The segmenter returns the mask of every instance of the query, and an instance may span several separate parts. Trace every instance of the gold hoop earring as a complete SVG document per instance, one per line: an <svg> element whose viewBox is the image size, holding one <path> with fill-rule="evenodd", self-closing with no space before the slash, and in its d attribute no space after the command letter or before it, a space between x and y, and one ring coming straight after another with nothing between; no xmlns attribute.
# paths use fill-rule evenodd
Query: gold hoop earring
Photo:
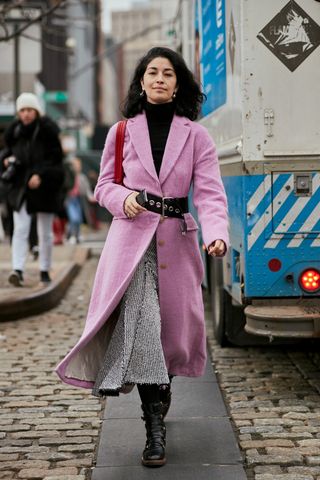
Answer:
<svg viewBox="0 0 320 480"><path fill-rule="evenodd" d="M143 97L145 93L145 91L143 88L140 94L140 97Z"/></svg>

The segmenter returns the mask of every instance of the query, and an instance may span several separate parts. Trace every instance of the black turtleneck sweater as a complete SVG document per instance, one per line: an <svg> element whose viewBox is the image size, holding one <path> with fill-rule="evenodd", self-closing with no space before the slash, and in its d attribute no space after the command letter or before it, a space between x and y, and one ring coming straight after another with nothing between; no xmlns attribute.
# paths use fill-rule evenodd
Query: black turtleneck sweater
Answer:
<svg viewBox="0 0 320 480"><path fill-rule="evenodd" d="M172 102L161 104L152 104L146 101L145 108L148 125L151 147L155 168L158 175L160 171L163 156L170 128L174 113L174 103Z"/></svg>

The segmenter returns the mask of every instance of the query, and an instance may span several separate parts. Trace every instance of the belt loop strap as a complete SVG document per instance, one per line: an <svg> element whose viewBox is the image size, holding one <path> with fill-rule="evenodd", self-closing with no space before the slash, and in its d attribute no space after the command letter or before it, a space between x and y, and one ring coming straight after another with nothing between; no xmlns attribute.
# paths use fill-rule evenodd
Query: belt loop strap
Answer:
<svg viewBox="0 0 320 480"><path fill-rule="evenodd" d="M166 207L165 209L166 204L165 206L165 200L170 197L162 197L161 200L161 215L164 217L166 217L165 213Z"/></svg>

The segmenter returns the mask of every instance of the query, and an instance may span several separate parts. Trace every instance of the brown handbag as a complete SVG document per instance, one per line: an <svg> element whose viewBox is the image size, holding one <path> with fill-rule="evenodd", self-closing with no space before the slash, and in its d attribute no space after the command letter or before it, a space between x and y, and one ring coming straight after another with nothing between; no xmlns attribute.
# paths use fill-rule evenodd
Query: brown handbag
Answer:
<svg viewBox="0 0 320 480"><path fill-rule="evenodd" d="M122 184L124 175L123 170L123 150L125 134L127 120L123 120L118 123L116 134L115 149L115 170L114 174L115 180L114 180L116 184Z"/></svg>

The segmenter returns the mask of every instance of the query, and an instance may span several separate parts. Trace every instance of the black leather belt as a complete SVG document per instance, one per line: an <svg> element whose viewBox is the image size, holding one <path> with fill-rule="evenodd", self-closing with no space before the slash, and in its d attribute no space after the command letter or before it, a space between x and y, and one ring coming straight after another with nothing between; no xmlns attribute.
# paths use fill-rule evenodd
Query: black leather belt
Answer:
<svg viewBox="0 0 320 480"><path fill-rule="evenodd" d="M165 217L183 218L183 214L188 212L188 197L175 198L173 197L159 197L155 195L149 193L143 190L136 199L138 203L148 210L159 214Z"/></svg>

